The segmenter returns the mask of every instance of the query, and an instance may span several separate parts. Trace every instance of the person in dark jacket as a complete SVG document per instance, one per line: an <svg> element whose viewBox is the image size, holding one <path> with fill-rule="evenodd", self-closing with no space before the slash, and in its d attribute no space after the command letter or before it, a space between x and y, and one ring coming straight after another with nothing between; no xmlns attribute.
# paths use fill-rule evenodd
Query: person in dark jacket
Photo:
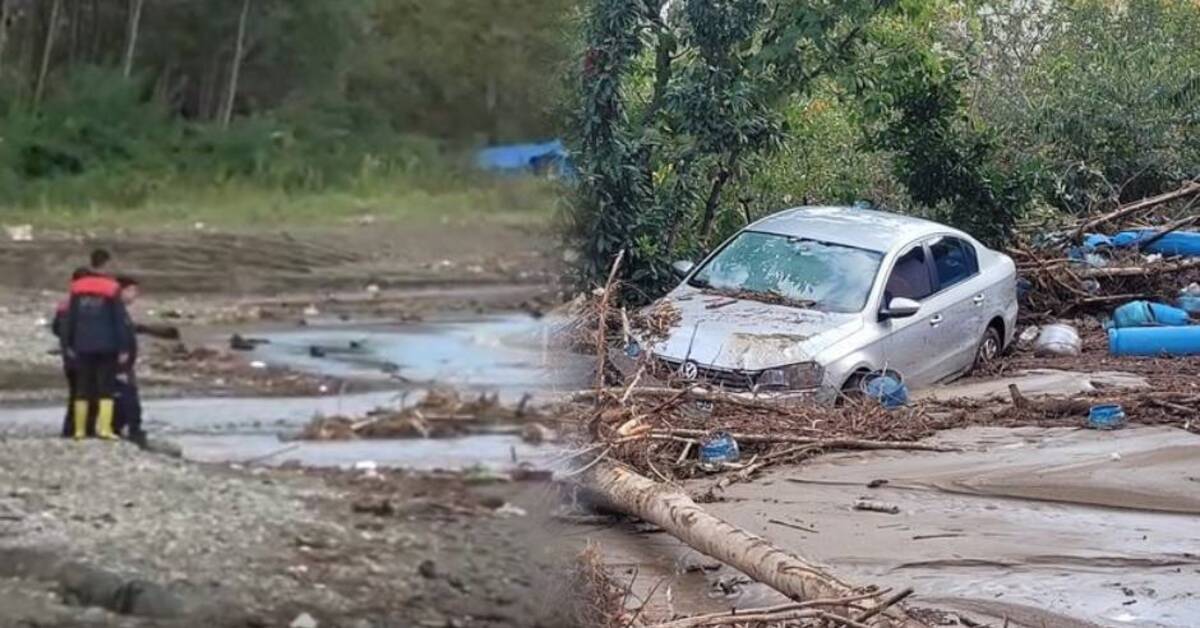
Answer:
<svg viewBox="0 0 1200 628"><path fill-rule="evenodd" d="M107 267L112 258L111 254L107 249L99 248L92 251L89 258L90 266L90 271L94 274L108 274Z"/></svg>
<svg viewBox="0 0 1200 628"><path fill-rule="evenodd" d="M130 346L128 316L120 296L120 287L115 279L106 275L89 274L72 282L64 329L66 336L65 349L68 358L74 361L75 387L72 409L72 435L76 440L87 437L87 424L89 415L94 407L96 416L95 436L109 441L116 438L113 428L115 407L113 394L117 370L127 359L126 349Z"/></svg>
<svg viewBox="0 0 1200 628"><path fill-rule="evenodd" d="M126 343L121 352L127 356L123 364L118 366L115 388L115 414L114 431L141 447L146 447L146 435L142 428L142 410L135 369L138 352L137 332L141 331L133 321L129 313L129 309L137 298L140 290L138 282L135 278L127 276L118 276L117 281L120 288L120 298L125 308L124 324L127 330Z"/></svg>
<svg viewBox="0 0 1200 628"><path fill-rule="evenodd" d="M68 393L65 413L61 433L63 438L70 438L73 432L72 425L73 402L76 396L75 381L75 365L66 346L66 335L65 331L66 317L69 305L69 297L63 299L57 306L51 324L51 330L58 340L63 371L66 380ZM71 281L73 282L92 273L92 269L85 267L79 267L72 274ZM94 426L89 424L87 428L88 434L94 434Z"/></svg>

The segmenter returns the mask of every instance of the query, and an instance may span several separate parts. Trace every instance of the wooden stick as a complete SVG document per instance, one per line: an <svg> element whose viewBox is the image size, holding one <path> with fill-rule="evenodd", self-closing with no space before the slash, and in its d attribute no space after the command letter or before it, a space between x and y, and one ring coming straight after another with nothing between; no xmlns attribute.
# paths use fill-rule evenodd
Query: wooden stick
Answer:
<svg viewBox="0 0 1200 628"><path fill-rule="evenodd" d="M835 438L827 439L776 434L731 433L730 436L739 441L747 443L789 443L815 445L824 448L861 449L870 450L889 449L946 452L958 451L959 448L902 441L878 441L848 438ZM656 435L661 434L699 438L709 435L711 431L677 428L673 429L651 432Z"/></svg>
<svg viewBox="0 0 1200 628"><path fill-rule="evenodd" d="M1086 231L1103 224L1146 210L1153 208L1176 199L1200 192L1200 183L1192 181L1173 191L1124 205L1111 212L1086 221L1079 225L1074 233L1074 238L1078 240Z"/></svg>
<svg viewBox="0 0 1200 628"><path fill-rule="evenodd" d="M777 519L769 518L767 522L774 524L814 534L819 533L817 530L794 524Z"/></svg>
<svg viewBox="0 0 1200 628"><path fill-rule="evenodd" d="M885 600L879 605L868 610L856 618L856 621L863 622L883 612L913 594L914 590L911 588L907 588L898 592Z"/></svg>
<svg viewBox="0 0 1200 628"><path fill-rule="evenodd" d="M613 262L600 302L600 310L598 316L598 325L596 333L597 373L596 390L604 389L604 383L606 360L607 334L606 323L607 312L611 291L625 253L624 248L618 252Z"/></svg>
<svg viewBox="0 0 1200 628"><path fill-rule="evenodd" d="M1173 273L1200 267L1200 257L1179 262L1131 267L1121 267L1093 268L1080 271L1079 275L1084 278L1108 278L1142 276L1154 273L1158 274Z"/></svg>

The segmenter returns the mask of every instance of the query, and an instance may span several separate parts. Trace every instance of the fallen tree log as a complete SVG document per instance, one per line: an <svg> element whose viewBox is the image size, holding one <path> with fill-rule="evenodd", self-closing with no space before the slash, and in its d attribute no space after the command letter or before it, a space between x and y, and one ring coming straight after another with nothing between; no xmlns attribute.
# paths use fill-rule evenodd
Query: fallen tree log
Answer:
<svg viewBox="0 0 1200 628"><path fill-rule="evenodd" d="M1150 209L1171 201L1194 194L1200 193L1200 184L1194 181L1188 183L1173 191L1126 204L1109 213L1086 220L1077 227L1074 234L1076 240L1089 230L1109 222Z"/></svg>
<svg viewBox="0 0 1200 628"><path fill-rule="evenodd" d="M1196 258L1172 263L1161 263L1152 265L1131 267L1093 268L1080 270L1077 274L1083 278L1104 278L1144 276L1154 274L1172 273L1195 268L1200 268L1200 258Z"/></svg>
<svg viewBox="0 0 1200 628"><path fill-rule="evenodd" d="M733 432L728 435L740 443L765 443L814 445L820 448L829 449L885 450L893 449L902 450L945 452L959 451L958 448L947 446L904 441L883 441L849 438L824 438L795 436L784 434L762 434ZM651 436L659 434L697 439L711 435L712 431L694 429L677 428L659 431L652 431Z"/></svg>
<svg viewBox="0 0 1200 628"><path fill-rule="evenodd" d="M860 598L859 605L869 610L887 604L876 597L861 597L862 591L838 579L806 559L777 547L765 539L735 526L705 511L681 490L646 478L619 464L606 461L593 465L580 475L584 485L613 509L637 517L654 524L694 549L723 562L799 602L822 599ZM877 616L880 626L924 626L906 616L898 621L887 614L901 615L896 611L889 611Z"/></svg>

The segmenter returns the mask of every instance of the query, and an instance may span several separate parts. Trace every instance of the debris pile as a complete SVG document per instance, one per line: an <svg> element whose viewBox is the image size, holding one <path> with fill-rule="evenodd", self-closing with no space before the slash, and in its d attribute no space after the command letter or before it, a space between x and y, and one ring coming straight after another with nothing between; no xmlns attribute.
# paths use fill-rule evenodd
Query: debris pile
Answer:
<svg viewBox="0 0 1200 628"><path fill-rule="evenodd" d="M1112 211L1087 217L1074 225L1056 230L1045 224L1026 225L1007 252L1017 262L1019 276L1027 282L1022 315L1027 319L1043 319L1106 310L1118 304L1137 299L1175 299L1182 288L1200 279L1200 233L1184 230L1200 223L1200 213L1194 210L1200 202L1200 183L1191 182L1174 191L1121 206ZM1111 238L1101 232L1116 233Z"/></svg>
<svg viewBox="0 0 1200 628"><path fill-rule="evenodd" d="M530 407L526 396L516 407L503 405L496 394L485 394L465 399L454 389L436 388L431 390L415 405L399 409L377 409L363 417L323 416L315 417L296 438L300 440L330 441L364 439L447 438L478 432L496 432L507 428L533 442L539 443L554 440L555 432L545 424L550 420L538 410Z"/></svg>

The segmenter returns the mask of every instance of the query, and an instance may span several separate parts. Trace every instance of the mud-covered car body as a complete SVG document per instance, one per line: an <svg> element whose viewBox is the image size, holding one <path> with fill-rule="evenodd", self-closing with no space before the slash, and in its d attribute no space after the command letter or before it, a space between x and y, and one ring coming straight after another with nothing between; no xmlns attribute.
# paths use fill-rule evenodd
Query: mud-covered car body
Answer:
<svg viewBox="0 0 1200 628"><path fill-rule="evenodd" d="M733 392L776 395L819 394L827 399L855 386L861 375L887 367L901 373L911 388L955 378L971 370L979 357L992 358L1012 341L1017 309L1015 266L1009 257L989 249L961 231L931 221L879 211L844 207L803 207L777 213L749 225L695 266L682 265L683 282L653 307L678 310L678 318L662 339L633 342L626 352L646 358L675 381L707 385Z"/></svg>

